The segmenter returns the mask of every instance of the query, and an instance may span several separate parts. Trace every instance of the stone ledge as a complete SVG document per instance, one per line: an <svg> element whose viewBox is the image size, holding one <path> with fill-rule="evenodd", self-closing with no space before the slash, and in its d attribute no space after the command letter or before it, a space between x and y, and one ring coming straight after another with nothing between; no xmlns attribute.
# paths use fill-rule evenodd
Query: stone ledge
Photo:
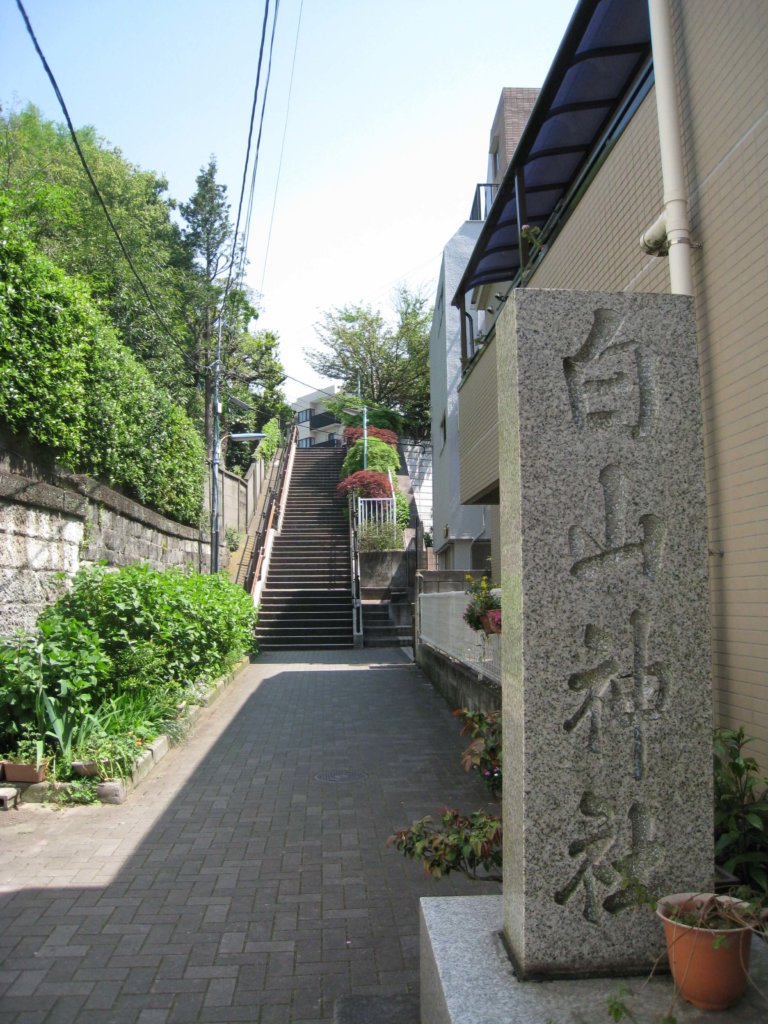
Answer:
<svg viewBox="0 0 768 1024"><path fill-rule="evenodd" d="M672 980L667 976L652 978L606 978L572 981L517 981L501 941L502 896L421 898L420 907L421 1024L499 1024L504 1021L520 1024L542 1024L549 1020L561 1024L609 1020L606 999L624 986L626 1003L640 1023L658 1019L668 1011L673 994ZM753 942L751 973L753 981L741 1003L728 1011L728 1024L765 1024L765 1006L757 989L768 988L768 946ZM679 1024L703 1024L713 1016L678 1000L673 1011Z"/></svg>

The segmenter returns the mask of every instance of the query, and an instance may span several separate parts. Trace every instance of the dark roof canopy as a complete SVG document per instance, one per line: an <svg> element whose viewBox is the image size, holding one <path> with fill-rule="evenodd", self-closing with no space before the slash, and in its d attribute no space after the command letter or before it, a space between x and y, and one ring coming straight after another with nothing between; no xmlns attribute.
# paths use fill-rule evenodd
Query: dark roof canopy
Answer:
<svg viewBox="0 0 768 1024"><path fill-rule="evenodd" d="M601 137L622 106L628 91L649 59L651 51L648 0L581 0L576 10L496 196L453 300L458 304L464 294L481 284L514 280L519 270L518 204L523 199L524 223L542 227L573 186ZM524 195L517 196L519 182Z"/></svg>

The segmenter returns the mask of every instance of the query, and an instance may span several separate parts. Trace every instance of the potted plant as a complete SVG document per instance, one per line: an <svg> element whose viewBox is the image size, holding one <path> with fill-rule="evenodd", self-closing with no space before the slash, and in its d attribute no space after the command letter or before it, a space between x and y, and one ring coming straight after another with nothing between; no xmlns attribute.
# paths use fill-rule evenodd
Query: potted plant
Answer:
<svg viewBox="0 0 768 1024"><path fill-rule="evenodd" d="M42 740L26 735L18 743L15 750L3 759L4 776L7 782L28 783L38 783L45 780L47 768L47 762L44 758L44 745Z"/></svg>
<svg viewBox="0 0 768 1024"><path fill-rule="evenodd" d="M663 923L670 967L676 988L683 999L700 1009L722 1010L736 1004L744 994L747 982L752 936L754 932L764 938L768 937L767 911L761 910L759 905L731 896L706 893L677 893L658 900L657 912Z"/></svg>
<svg viewBox="0 0 768 1024"><path fill-rule="evenodd" d="M463 619L471 629L478 632L482 631L487 635L501 632L501 604L499 591L489 581L488 577L484 576L479 580L467 575L466 579L469 584L466 593L470 596L470 600L463 614ZM489 618L490 612L494 614Z"/></svg>

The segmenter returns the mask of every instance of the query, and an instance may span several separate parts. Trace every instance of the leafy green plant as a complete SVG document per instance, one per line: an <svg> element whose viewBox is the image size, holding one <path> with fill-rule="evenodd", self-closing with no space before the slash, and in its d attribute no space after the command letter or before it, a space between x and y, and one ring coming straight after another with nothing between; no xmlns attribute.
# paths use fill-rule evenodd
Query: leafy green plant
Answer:
<svg viewBox="0 0 768 1024"><path fill-rule="evenodd" d="M99 707L93 717L96 728L108 735L129 736L137 747L152 741L160 734L165 734L174 742L178 742L185 733L187 722L181 687L172 687L148 689L139 687L117 693Z"/></svg>
<svg viewBox="0 0 768 1024"><path fill-rule="evenodd" d="M242 540L242 535L239 531L232 527L227 527L225 530L225 542L227 547L230 552L234 552L238 550Z"/></svg>
<svg viewBox="0 0 768 1024"><path fill-rule="evenodd" d="M389 837L388 843L407 857L421 861L426 873L438 878L456 870L473 880L502 881L498 871L502 864L502 820L480 809L465 817L456 810L446 808L437 826L428 815ZM472 741L462 755L461 762L466 771L477 770L495 797L502 789L502 742L500 713L471 712L465 709L457 709L453 715L463 720L462 735L471 735Z"/></svg>
<svg viewBox="0 0 768 1024"><path fill-rule="evenodd" d="M87 762L92 761L98 765L101 777L109 779L120 779L129 777L143 749L143 743L137 743L133 737L96 732L92 734L84 744L73 751L74 759Z"/></svg>
<svg viewBox="0 0 768 1024"><path fill-rule="evenodd" d="M71 762L73 746L84 743L97 726L95 718L89 713L83 713L82 709L76 707L68 710L63 710L58 700L41 691L38 697L38 718L45 718L47 725L45 736L54 740L62 757Z"/></svg>
<svg viewBox="0 0 768 1024"><path fill-rule="evenodd" d="M341 475L342 479L365 468L371 471L385 473L389 470L396 472L400 464L400 458L396 450L386 443L375 438L369 438L367 445L367 466L363 467L364 455L364 442L362 438L353 444L348 451L342 466Z"/></svg>
<svg viewBox="0 0 768 1024"><path fill-rule="evenodd" d="M401 529L409 528L411 515L409 499L397 487L395 488L396 518L397 526Z"/></svg>
<svg viewBox="0 0 768 1024"><path fill-rule="evenodd" d="M267 422L262 428L261 432L266 435L259 443L256 454L259 459L268 464L272 459L280 446L281 434L279 420L275 417Z"/></svg>
<svg viewBox="0 0 768 1024"><path fill-rule="evenodd" d="M220 574L209 576L174 568L159 571L145 565L132 565L113 572L99 566L82 569L74 578L71 590L56 605L62 612L84 623L98 635L105 650L116 666L109 690L115 692L127 666L132 670L134 684L159 685L175 682L185 685L199 678L214 678L252 647L255 611L248 595Z"/></svg>
<svg viewBox="0 0 768 1024"><path fill-rule="evenodd" d="M453 714L463 722L462 735L469 735L472 741L462 754L461 763L465 771L476 771L494 796L498 796L502 788L502 745L501 712L471 712L466 709L456 709Z"/></svg>
<svg viewBox="0 0 768 1024"><path fill-rule="evenodd" d="M387 843L409 858L420 860L427 874L439 878L457 870L471 880L501 881L502 877L498 872L502 862L502 820L479 810L465 817L454 809L446 809L441 816L441 826L436 828L431 817L427 816L390 836Z"/></svg>
<svg viewBox="0 0 768 1024"><path fill-rule="evenodd" d="M91 805L99 802L97 790L99 779L93 778L84 778L82 779L73 779L68 782L67 786L55 792L55 797L58 803L71 806Z"/></svg>
<svg viewBox="0 0 768 1024"><path fill-rule="evenodd" d="M716 731L714 745L715 817L715 857L717 865L729 874L735 875L743 885L754 891L764 902L768 901L768 778L761 777L756 760L745 753L745 747L749 741L742 726L738 730L722 729Z"/></svg>
<svg viewBox="0 0 768 1024"><path fill-rule="evenodd" d="M360 552L395 550L403 550L403 536L402 531L398 526L385 523L370 522L361 526L358 530L358 540Z"/></svg>
<svg viewBox="0 0 768 1024"><path fill-rule="evenodd" d="M52 449L61 463L74 471L90 473L109 484L121 485L135 498L178 520L197 525L203 505L204 446L190 419L155 382L146 367L124 346L82 282L64 275L26 236L7 194L0 201L0 422Z"/></svg>
<svg viewBox="0 0 768 1024"><path fill-rule="evenodd" d="M484 615L492 610L501 609L500 597L494 591L494 586L485 575L478 580L467 574L466 579L468 583L466 593L471 597L463 615L463 619L470 628L476 631L482 631L484 627L482 620Z"/></svg>
<svg viewBox="0 0 768 1024"><path fill-rule="evenodd" d="M12 749L4 758L4 760L20 764L33 764L38 770L45 759L44 740L30 728L25 728Z"/></svg>

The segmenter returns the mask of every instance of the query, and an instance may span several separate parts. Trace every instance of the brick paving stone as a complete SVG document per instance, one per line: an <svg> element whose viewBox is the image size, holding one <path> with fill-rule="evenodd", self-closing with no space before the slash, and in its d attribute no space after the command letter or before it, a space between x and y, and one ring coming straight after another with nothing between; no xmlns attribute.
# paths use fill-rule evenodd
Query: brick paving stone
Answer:
<svg viewBox="0 0 768 1024"><path fill-rule="evenodd" d="M399 650L271 653L246 668L210 709L199 715L195 731L183 747L174 748L123 805L53 810L43 805L23 805L0 816L0 1024L220 1024L243 1021L253 1024L330 1024L336 1001L345 996L416 996L418 986L418 900L420 896L497 893L498 887L447 878L438 883L385 845L392 830L449 805L471 810L488 803L479 780L462 772L457 760L463 744L450 709Z"/></svg>

